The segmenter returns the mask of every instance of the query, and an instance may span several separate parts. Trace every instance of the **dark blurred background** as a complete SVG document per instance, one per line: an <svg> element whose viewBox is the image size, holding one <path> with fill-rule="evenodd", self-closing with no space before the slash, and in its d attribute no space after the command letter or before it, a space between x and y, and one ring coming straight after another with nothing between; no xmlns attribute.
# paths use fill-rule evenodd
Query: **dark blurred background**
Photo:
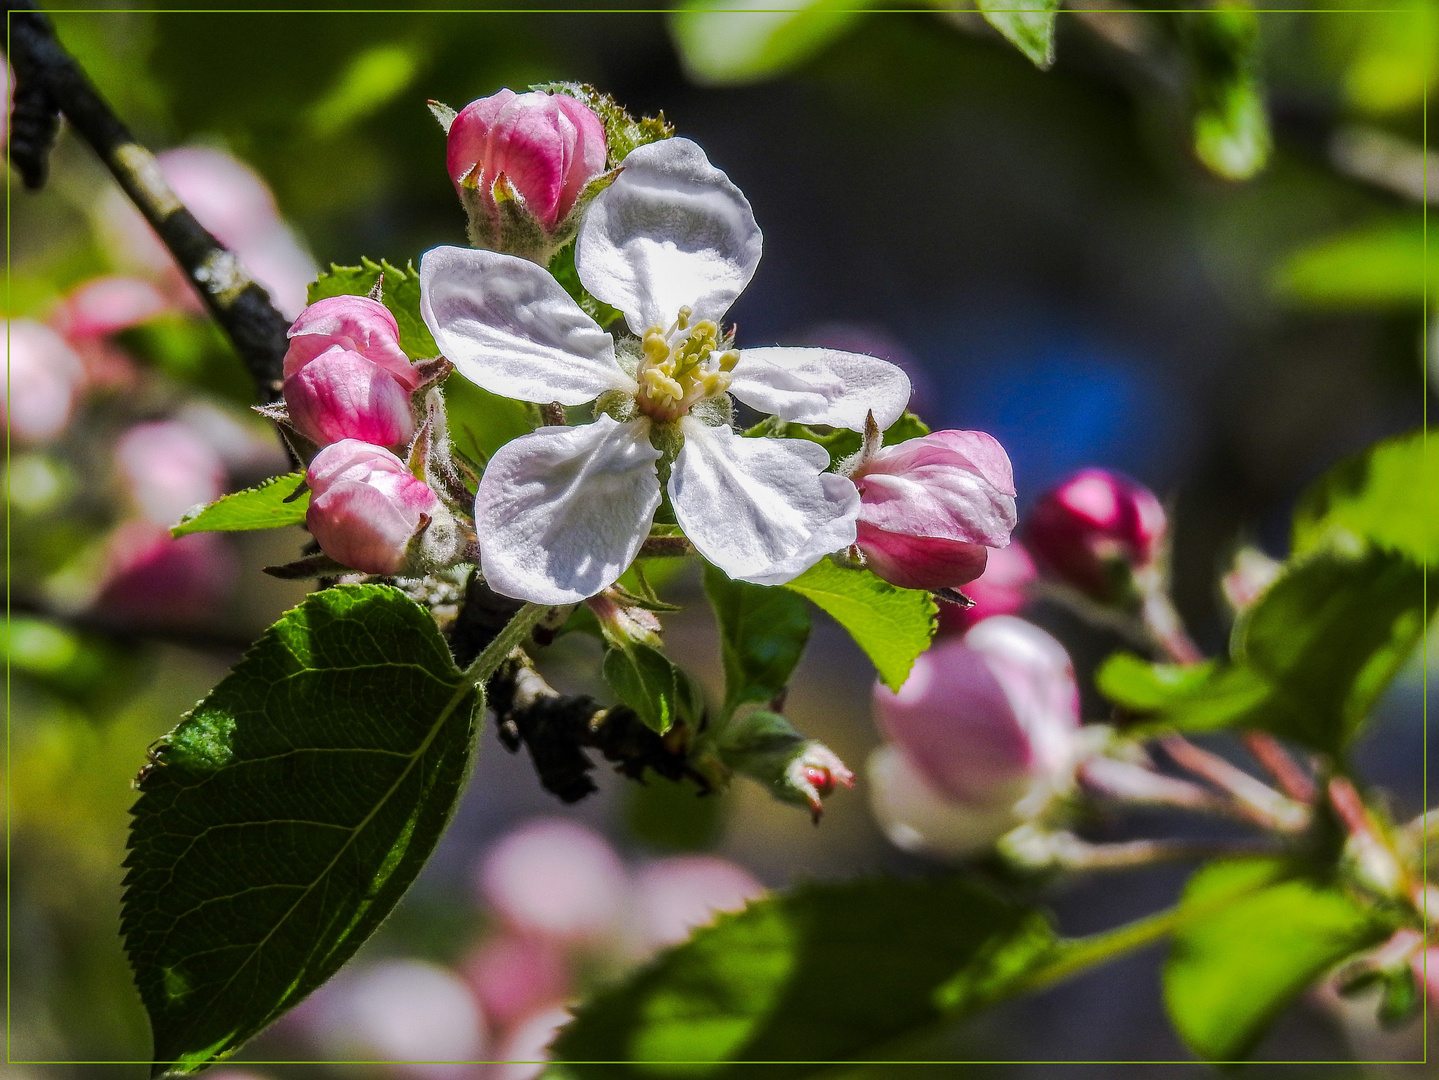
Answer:
<svg viewBox="0 0 1439 1080"><path fill-rule="evenodd" d="M662 111L747 193L766 239L760 271L733 312L743 346L848 340L910 367L930 426L984 429L1001 439L1014 461L1021 508L1069 471L1092 463L1126 471L1153 487L1173 509L1177 603L1203 646L1221 648L1229 623L1215 580L1242 541L1284 556L1289 508L1306 483L1342 456L1421 422L1426 404L1420 199L1403 195L1402 170L1422 161L1422 105L1439 40L1433 8L1404 11L1277 13L1259 15L1275 154L1256 179L1235 183L1210 176L1190 152L1185 104L1161 40L1165 18L1121 10L1061 13L1056 67L1042 73L970 12L872 13L787 74L745 86L704 86L687 76L662 14L56 12L58 31L141 141L156 150L198 144L233 154L268 181L281 213L318 266L384 258L401 265L435 244L463 243L463 214L444 169L444 135L424 108L551 80L589 81L641 114ZM154 740L220 677L254 635L303 594L258 572L297 553L299 531L244 537L233 549L235 587L223 602L180 620L64 619L63 581L84 573L105 514L76 523L22 485L83 460L50 444L11 457L13 587L25 617L11 628L10 1057L16 1061L124 1061L146 1056L146 1025L119 947L118 907L129 782ZM446 995L415 972L458 972L449 987L476 987L476 954L497 918L474 869L499 840L538 815L562 816L605 833L634 882L678 852L709 851L771 888L802 878L932 869L886 845L859 791L834 797L822 825L744 785L716 800L604 778L599 796L562 808L486 733L475 780L432 866L354 968L416 976L420 989L338 989L247 1049L241 1059L407 1056L378 1035L358 1052L326 1038L369 994ZM1164 1019L1153 951L978 1019L931 1056L992 1060L1188 1060ZM65 132L44 192L10 191L9 317L46 320L78 285L122 267L99 210L113 187L87 148ZM173 415L178 401L206 401L260 447L230 481L276 466L263 427L247 426L248 386L223 344L199 332L138 329L117 338L147 387L129 420ZM789 702L794 722L857 767L877 741L869 722L870 668L842 632L822 622ZM1309 1000L1288 1014L1257 1053L1260 1058L1329 1061L1411 1055L1419 1033L1382 1037L1334 1002ZM1370 778L1391 788L1396 815L1422 810L1422 689L1417 661L1387 697L1361 755ZM1184 880L1179 868L1080 881L1058 891L1054 908L1068 933L1091 932L1163 906ZM667 621L668 648L718 687L714 634L693 573L665 585L687 611ZM600 693L596 643L563 639L544 664L558 685ZM1041 604L1030 614L1061 637L1086 672L1118 643ZM643 946L613 957L590 943L565 952L571 990L632 962ZM1355 132L1381 135L1403 150L1388 172L1340 154ZM11 1064L18 1075L145 1075L141 1065ZM71 442L114 443L103 399L72 419ZM472 1052L502 1049L481 987ZM1293 1075L1388 1075L1393 1066L1314 1066ZM976 1073L1047 1077L1057 1066L972 1066ZM1115 837L1170 823L1098 824ZM254 1065L263 1076L300 1075L313 1067ZM1112 1066L1071 1067L1064 1076L1109 1076ZM1154 1065L1128 1067L1126 1076L1169 1075ZM1351 286L1356 266L1380 284ZM406 956L439 966L395 968Z"/></svg>

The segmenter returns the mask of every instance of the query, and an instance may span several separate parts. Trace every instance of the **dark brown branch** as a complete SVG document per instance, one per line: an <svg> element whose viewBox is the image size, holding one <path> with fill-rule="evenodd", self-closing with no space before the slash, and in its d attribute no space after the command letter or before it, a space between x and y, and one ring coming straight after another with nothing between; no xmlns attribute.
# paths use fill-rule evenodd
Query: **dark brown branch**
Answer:
<svg viewBox="0 0 1439 1080"><path fill-rule="evenodd" d="M27 0L7 0L6 8L10 47L9 60L16 74L16 99L22 123L12 126L8 156L30 189L40 188L46 180L48 155L61 113L92 147L174 256L235 348L254 381L262 403L279 398L288 320L274 307L264 289L254 282L235 256L202 227L166 182L153 155L138 143L55 36L52 23Z"/></svg>

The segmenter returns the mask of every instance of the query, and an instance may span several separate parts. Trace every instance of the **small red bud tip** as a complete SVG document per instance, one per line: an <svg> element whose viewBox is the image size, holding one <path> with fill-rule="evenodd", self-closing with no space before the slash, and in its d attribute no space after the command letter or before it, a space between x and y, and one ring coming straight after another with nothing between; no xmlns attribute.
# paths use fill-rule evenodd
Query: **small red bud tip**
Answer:
<svg viewBox="0 0 1439 1080"><path fill-rule="evenodd" d="M836 781L830 770L823 766L805 766L804 775L809 784L822 796L827 796L833 791Z"/></svg>

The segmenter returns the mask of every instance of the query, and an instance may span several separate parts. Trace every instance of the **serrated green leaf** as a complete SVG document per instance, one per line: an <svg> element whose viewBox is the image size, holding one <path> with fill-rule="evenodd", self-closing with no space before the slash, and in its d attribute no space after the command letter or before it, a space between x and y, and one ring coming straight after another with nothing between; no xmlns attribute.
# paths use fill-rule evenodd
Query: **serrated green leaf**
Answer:
<svg viewBox="0 0 1439 1080"><path fill-rule="evenodd" d="M1229 180L1246 180L1265 166L1273 146L1258 68L1259 25L1255 13L1246 6L1227 0L1207 9L1185 12L1181 17L1182 39L1190 67L1194 143L1197 156L1214 174Z"/></svg>
<svg viewBox="0 0 1439 1080"><path fill-rule="evenodd" d="M1332 468L1302 496L1295 511L1292 538L1294 553L1305 554L1325 544L1342 543L1356 536L1384 550L1404 554L1420 563L1439 564L1439 445L1431 451L1426 448L1426 433L1421 430L1388 439Z"/></svg>
<svg viewBox="0 0 1439 1080"><path fill-rule="evenodd" d="M1054 32L1059 0L978 0L978 7L986 20L1040 69L1048 69L1054 61Z"/></svg>
<svg viewBox="0 0 1439 1080"><path fill-rule="evenodd" d="M677 722L697 723L703 711L701 696L687 675L658 650L637 641L622 648L611 648L606 651L601 670L606 681L624 703L632 708L646 725L659 734L665 734Z"/></svg>
<svg viewBox="0 0 1439 1080"><path fill-rule="evenodd" d="M770 700L785 687L802 654L810 632L810 615L802 600L783 589L733 581L713 565L705 564L704 587L718 621L726 687L725 716L741 703Z"/></svg>
<svg viewBox="0 0 1439 1080"><path fill-rule="evenodd" d="M448 822L471 764L480 693L455 667L429 613L391 587L346 585L314 593L270 628L233 671L167 737L134 805L122 923L125 945L154 1032L155 1071L192 1072L236 1049L331 976L371 934L411 884Z"/></svg>
<svg viewBox="0 0 1439 1080"><path fill-rule="evenodd" d="M707 85L732 85L756 82L777 76L803 63L845 32L864 13L861 9L874 5L873 0L811 0L781 9L765 0L726 0L718 5L708 0L687 0L671 15L670 28L685 69L696 82Z"/></svg>
<svg viewBox="0 0 1439 1080"><path fill-rule="evenodd" d="M991 1001L1002 993L1000 973L1013 981L1048 951L1035 945L1035 933L1049 933L1030 910L1003 900L961 877L926 880L878 880L810 885L750 905L743 913L725 916L626 981L584 1005L553 1047L562 1073L580 1077L746 1076L742 1062L836 1062L861 1059L895 1040L932 1026L957 1006ZM1026 961L1006 967L1009 948L1021 950ZM974 976L974 993L969 993L964 973ZM948 1000L936 1000L942 987Z"/></svg>
<svg viewBox="0 0 1439 1080"><path fill-rule="evenodd" d="M1230 894L1234 900L1179 924L1164 972L1164 998L1175 1029L1195 1052L1211 1060L1233 1061L1248 1053L1284 1007L1326 971L1355 952L1382 940L1394 929L1336 886L1287 875L1285 864L1276 859L1252 858L1214 862L1194 874L1186 888L1180 909L1210 907Z"/></svg>
<svg viewBox="0 0 1439 1080"><path fill-rule="evenodd" d="M1139 660L1121 660L1100 685L1104 692L1125 707L1153 715L1157 726L1197 731L1236 726L1265 730L1327 753L1338 753L1352 740L1380 693L1416 647L1439 596L1424 609L1424 571L1405 557L1373 549L1360 555L1325 550L1290 566L1236 628L1230 658L1191 675L1175 673L1167 664L1139 675Z"/></svg>
<svg viewBox="0 0 1439 1080"><path fill-rule="evenodd" d="M197 532L223 532L260 530L304 523L309 501L308 490L287 502L304 481L304 473L293 473L267 480L254 487L227 495L214 502L186 513L179 523L170 530L175 538Z"/></svg>
<svg viewBox="0 0 1439 1080"><path fill-rule="evenodd" d="M928 647L936 626L938 608L929 593L892 586L869 571L844 569L826 558L784 586L806 597L837 620L871 659L885 685L896 691L903 685L916 658Z"/></svg>
<svg viewBox="0 0 1439 1080"><path fill-rule="evenodd" d="M1275 270L1273 281L1277 295L1292 302L1322 307L1420 307L1426 298L1425 248L1422 219L1401 222L1383 222L1319 240L1289 254Z"/></svg>
<svg viewBox="0 0 1439 1080"><path fill-rule="evenodd" d="M339 295L364 295L369 293L383 271L384 277L381 299L396 320L399 330L401 347L412 360L432 359L441 353L420 313L420 293L418 272L411 263L403 270L384 260L378 263L368 258L363 258L359 267L343 267L334 265L308 286L307 303L312 304L321 299Z"/></svg>

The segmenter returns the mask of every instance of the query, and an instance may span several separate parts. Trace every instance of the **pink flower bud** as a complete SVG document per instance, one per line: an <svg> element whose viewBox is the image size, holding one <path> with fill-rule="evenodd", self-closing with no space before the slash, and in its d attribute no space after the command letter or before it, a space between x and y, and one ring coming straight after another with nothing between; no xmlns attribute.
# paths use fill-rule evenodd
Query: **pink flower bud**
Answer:
<svg viewBox="0 0 1439 1080"><path fill-rule="evenodd" d="M973 607L965 608L957 604L943 603L939 604L939 626L941 632L963 632L984 619L996 615L1006 615L1018 613L1028 601L1028 586L1038 576L1034 564L1023 544L1013 540L1007 547L991 550L985 570L979 577L963 586L963 593L973 601Z"/></svg>
<svg viewBox="0 0 1439 1080"><path fill-rule="evenodd" d="M447 166L458 193L467 187L478 190L487 205L493 207L495 182L502 173L529 212L548 231L569 213L585 186L605 170L607 152L604 128L598 117L585 105L568 95L533 92L518 94L504 88L496 94L470 103L456 115L448 133Z"/></svg>
<svg viewBox="0 0 1439 1080"><path fill-rule="evenodd" d="M477 884L488 905L516 931L568 943L594 943L613 933L622 915L629 887L627 871L607 841L595 831L564 818L542 818L531 821L499 841L478 867Z"/></svg>
<svg viewBox="0 0 1439 1080"><path fill-rule="evenodd" d="M353 439L346 439L326 447L312 460L306 477L312 495L305 522L326 555L360 572L392 575L404 568L410 544L426 515L433 519L442 509L436 494L388 450Z"/></svg>
<svg viewBox="0 0 1439 1080"><path fill-rule="evenodd" d="M406 389L412 391L418 386L419 377L409 359L400 346L398 325L393 315L384 304L363 296L341 295L320 300L306 308L288 330L290 344L284 359L283 372L287 379L319 356L337 347L359 354L385 370Z"/></svg>
<svg viewBox="0 0 1439 1080"><path fill-rule="evenodd" d="M859 465L852 477L862 496L856 540L869 568L886 580L906 588L935 589L960 586L978 577L984 570L989 549L1005 547L1016 520L1012 468L1002 446L988 434L970 431L942 431L878 450Z"/></svg>
<svg viewBox="0 0 1439 1080"><path fill-rule="evenodd" d="M900 765L886 765L890 775L906 769L923 778L926 794L978 822L1008 821L1005 831L1022 821L1022 813L1068 782L1075 760L1079 714L1078 693L1072 666L1063 646L1044 631L1013 616L994 616L976 625L962 639L941 641L920 657L898 694L876 684L874 699L881 730L906 761ZM954 828L968 836L969 825Z"/></svg>
<svg viewBox="0 0 1439 1080"><path fill-rule="evenodd" d="M1149 567L1160 553L1168 522L1162 504L1148 488L1118 473L1100 469L1083 469L1040 498L1026 522L1026 542L1039 565L1052 576L1099 601L1117 600L1127 588L1126 577L1134 571Z"/></svg>
<svg viewBox="0 0 1439 1080"><path fill-rule="evenodd" d="M16 319L6 323L7 346L8 396L5 400L7 424L12 437L18 442L32 444L48 441L61 433L68 423L75 400L84 381L84 370L80 359L65 339L48 327L28 319ZM6 393L6 384L0 381L0 396Z"/></svg>
<svg viewBox="0 0 1439 1080"><path fill-rule="evenodd" d="M350 438L377 445L394 446L407 443L415 431L411 394L387 371L358 353L335 346L284 380L284 396L291 423L303 435L320 446Z"/></svg>
<svg viewBox="0 0 1439 1080"><path fill-rule="evenodd" d="M634 909L643 943L653 949L678 943L688 937L691 931L710 922L720 912L741 910L748 902L763 895L764 887L745 869L727 859L705 855L686 855L659 860L642 869L636 879Z"/></svg>
<svg viewBox="0 0 1439 1080"><path fill-rule="evenodd" d="M115 452L117 466L138 509L149 520L162 525L173 525L193 506L213 501L223 493L226 477L225 465L216 449L188 425L177 421L160 421L131 427L118 442Z"/></svg>

